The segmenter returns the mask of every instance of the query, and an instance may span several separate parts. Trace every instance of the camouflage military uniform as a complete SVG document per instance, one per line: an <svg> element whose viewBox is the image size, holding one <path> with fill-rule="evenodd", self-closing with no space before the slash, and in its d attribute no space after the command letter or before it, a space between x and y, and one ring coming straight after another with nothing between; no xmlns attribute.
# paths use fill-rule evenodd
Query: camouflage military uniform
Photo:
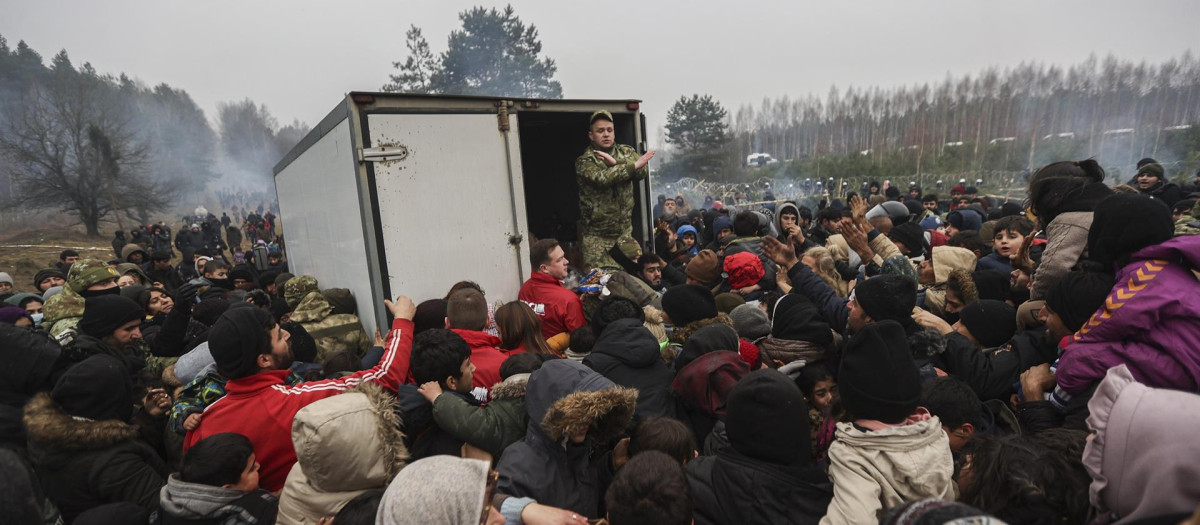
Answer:
<svg viewBox="0 0 1200 525"><path fill-rule="evenodd" d="M633 167L640 156L634 148L627 145L615 144L608 153L616 160L616 165L608 166L601 157L595 154L596 146L592 144L576 161L576 172L579 186L581 221L583 240L583 269L600 268L616 270L622 269L607 253L612 246L623 239L632 237L632 212L634 204L634 190L632 182L648 177L648 167L644 166L640 169Z"/></svg>
<svg viewBox="0 0 1200 525"><path fill-rule="evenodd" d="M76 328L84 313L84 298L79 293L94 285L119 276L117 270L103 261L92 259L84 259L73 264L67 276L66 283L62 292L50 298L44 305L44 326L48 327L48 333L62 345L67 345L73 340L77 332Z"/></svg>
<svg viewBox="0 0 1200 525"><path fill-rule="evenodd" d="M371 341L357 316L350 314L332 314L332 307L319 291L316 279L310 276L297 276L287 281L284 286L284 296L289 305L295 306L289 320L299 323L313 338L318 349L317 362L322 363L334 354L345 351L352 351L361 357L370 347Z"/></svg>
<svg viewBox="0 0 1200 525"><path fill-rule="evenodd" d="M1200 234L1200 204L1192 208L1190 214L1182 216L1175 224L1175 236L1192 235Z"/></svg>

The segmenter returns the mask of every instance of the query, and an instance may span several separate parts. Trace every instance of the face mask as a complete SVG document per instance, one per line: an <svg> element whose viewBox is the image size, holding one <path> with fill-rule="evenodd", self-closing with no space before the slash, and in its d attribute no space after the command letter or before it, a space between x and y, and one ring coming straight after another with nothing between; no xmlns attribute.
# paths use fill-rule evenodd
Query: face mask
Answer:
<svg viewBox="0 0 1200 525"><path fill-rule="evenodd" d="M93 298L108 295L116 295L120 293L120 288L115 286L113 287L101 290L86 290L79 292L79 295L85 298Z"/></svg>
<svg viewBox="0 0 1200 525"><path fill-rule="evenodd" d="M34 323L34 328L40 328L41 326L44 314L42 312L38 312L30 315Z"/></svg>

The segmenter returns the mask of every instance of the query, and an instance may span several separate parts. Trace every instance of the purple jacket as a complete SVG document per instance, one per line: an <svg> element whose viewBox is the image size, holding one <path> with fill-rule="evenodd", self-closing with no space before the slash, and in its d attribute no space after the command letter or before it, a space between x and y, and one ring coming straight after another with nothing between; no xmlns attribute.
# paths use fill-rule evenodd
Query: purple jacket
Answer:
<svg viewBox="0 0 1200 525"><path fill-rule="evenodd" d="M1197 392L1200 388L1200 282L1191 270L1200 268L1200 235L1178 237L1157 245L1147 247L1133 254L1128 264L1116 274L1116 284L1104 304L1072 338L1063 351L1056 374L1058 386L1069 394L1079 394L1104 378L1109 368L1125 363L1136 379L1148 386Z"/></svg>

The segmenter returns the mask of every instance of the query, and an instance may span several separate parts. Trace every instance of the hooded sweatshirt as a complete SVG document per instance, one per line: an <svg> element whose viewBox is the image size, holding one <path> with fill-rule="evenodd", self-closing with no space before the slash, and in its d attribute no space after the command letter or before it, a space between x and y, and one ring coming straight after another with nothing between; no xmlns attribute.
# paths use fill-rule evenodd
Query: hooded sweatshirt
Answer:
<svg viewBox="0 0 1200 525"><path fill-rule="evenodd" d="M637 415L641 417L654 416L675 417L674 402L670 392L674 374L663 361L658 340L637 319L620 319L606 326L594 345L591 353L583 359L584 364L620 386L638 389Z"/></svg>
<svg viewBox="0 0 1200 525"><path fill-rule="evenodd" d="M526 392L526 409L529 416L529 425L524 439L507 448L497 467L500 474L497 493L518 497L531 497L541 504L570 510L589 517L598 516L600 502L611 479L610 456L604 453L594 461L589 457L593 443L604 443L623 432L631 420L635 410L637 395L636 390L619 387L593 370L576 361L561 359L549 361L530 375ZM572 444L570 436L587 429L587 441Z"/></svg>
<svg viewBox="0 0 1200 525"><path fill-rule="evenodd" d="M292 425L292 439L298 460L289 473L280 497L278 523L282 525L315 524L320 518L334 515L350 500L368 490L385 488L395 475L404 468L408 453L403 441L398 414L392 407L395 398L375 385L364 384L358 390L319 401L304 408L297 413Z"/></svg>
<svg viewBox="0 0 1200 525"><path fill-rule="evenodd" d="M487 494L488 463L484 461L439 455L417 461L400 473L388 487L381 500L375 523L383 525L477 525Z"/></svg>
<svg viewBox="0 0 1200 525"><path fill-rule="evenodd" d="M1085 446L1082 462L1093 478L1090 490L1091 504L1101 511L1093 523L1129 523L1156 516L1193 511L1200 500L1200 464L1192 460L1200 455L1200 441L1182 437L1200 434L1200 397L1190 393L1148 387L1136 381L1128 368L1121 365L1110 369L1088 403L1090 414L1087 421L1094 437Z"/></svg>
<svg viewBox="0 0 1200 525"><path fill-rule="evenodd" d="M178 474L172 474L165 485L161 490L159 500L160 509L152 520L156 523L164 525L195 523L220 523L228 525L253 525L273 523L276 518L278 501L275 497L263 490L248 492L215 486L181 481Z"/></svg>
<svg viewBox="0 0 1200 525"><path fill-rule="evenodd" d="M940 316L945 314L945 294L946 284L950 277L951 272L955 270L974 271L977 259L971 251L964 248L945 246L939 246L932 249L932 262L934 273L934 283L925 290L924 307L933 313Z"/></svg>

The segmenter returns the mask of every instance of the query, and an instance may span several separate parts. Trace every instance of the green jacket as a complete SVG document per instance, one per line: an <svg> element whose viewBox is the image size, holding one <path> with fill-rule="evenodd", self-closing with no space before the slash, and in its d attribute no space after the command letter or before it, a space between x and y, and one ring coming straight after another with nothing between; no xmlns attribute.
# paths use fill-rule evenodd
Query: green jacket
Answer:
<svg viewBox="0 0 1200 525"><path fill-rule="evenodd" d="M331 314L332 307L320 292L309 292L291 314L290 320L301 324L306 331L313 337L318 350L317 363L323 363L332 355L346 351L355 352L359 357L363 356L370 347L372 341L368 337L363 326L358 318L351 314Z"/></svg>
<svg viewBox="0 0 1200 525"><path fill-rule="evenodd" d="M650 172L647 166L635 170L634 164L641 157L632 146L616 144L609 153L618 162L613 166L607 166L603 160L595 154L596 148L591 144L576 161L575 167L579 185L580 207L580 217L586 234L602 237L613 238L628 234L632 229L632 211L634 204L634 189L630 182L646 178Z"/></svg>
<svg viewBox="0 0 1200 525"><path fill-rule="evenodd" d="M518 374L492 387L492 400L483 408L477 407L454 395L441 395L434 402L433 416L439 428L456 438L487 451L497 460L508 446L520 440L525 436L528 420L525 404L525 392L528 374Z"/></svg>

